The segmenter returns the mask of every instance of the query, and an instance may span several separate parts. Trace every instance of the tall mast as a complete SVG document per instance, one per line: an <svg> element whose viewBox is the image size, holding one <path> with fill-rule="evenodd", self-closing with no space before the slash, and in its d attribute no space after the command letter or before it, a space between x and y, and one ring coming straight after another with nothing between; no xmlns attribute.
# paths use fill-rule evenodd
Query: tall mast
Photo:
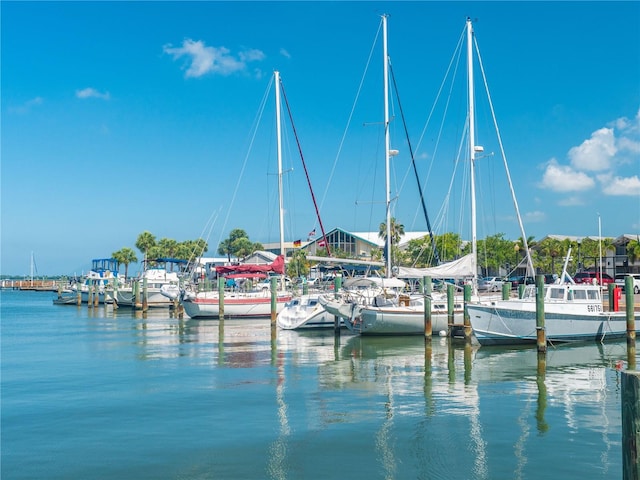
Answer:
<svg viewBox="0 0 640 480"><path fill-rule="evenodd" d="M387 40L387 15L382 15L383 29L383 66L384 88L384 117L385 139L385 163L386 207L386 243L387 247L386 264L386 277L391 278L391 217L390 206L391 202L390 183L390 149L389 126L388 83L388 63Z"/></svg>
<svg viewBox="0 0 640 480"><path fill-rule="evenodd" d="M285 258L284 237L284 219L283 196L283 189L282 180L283 174L282 169L281 125L281 117L280 86L280 77L278 71L274 71L275 94L276 108L276 124L277 146L278 176L278 190L279 212L280 247L280 252Z"/></svg>
<svg viewBox="0 0 640 480"><path fill-rule="evenodd" d="M481 147L476 148L475 141L475 116L474 107L475 103L474 99L473 60L473 50L472 46L473 36L472 24L470 18L467 18L467 57L468 79L468 110L469 132L470 177L471 216L472 254L472 269L473 275L472 286L473 294L477 295L477 236L476 213L475 182L475 160L476 150L480 151Z"/></svg>

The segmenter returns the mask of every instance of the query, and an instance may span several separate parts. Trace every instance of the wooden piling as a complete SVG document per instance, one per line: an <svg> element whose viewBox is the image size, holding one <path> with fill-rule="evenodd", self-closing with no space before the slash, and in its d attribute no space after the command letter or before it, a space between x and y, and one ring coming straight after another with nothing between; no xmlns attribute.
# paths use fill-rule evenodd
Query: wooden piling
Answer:
<svg viewBox="0 0 640 480"><path fill-rule="evenodd" d="M625 305L627 328L627 338L632 338L634 341L636 336L635 329L634 302L634 285L632 276L629 275L625 277Z"/></svg>
<svg viewBox="0 0 640 480"><path fill-rule="evenodd" d="M502 300L509 300L510 296L511 288L512 285L511 282L504 282L502 286Z"/></svg>
<svg viewBox="0 0 640 480"><path fill-rule="evenodd" d="M272 276L270 280L271 292L271 326L276 326L277 310L277 292L278 290L277 285L278 277Z"/></svg>
<svg viewBox="0 0 640 480"><path fill-rule="evenodd" d="M217 285L218 289L218 318L223 321L224 317L224 294L225 280L223 276L219 276L217 280L219 281Z"/></svg>
<svg viewBox="0 0 640 480"><path fill-rule="evenodd" d="M340 295L340 291L342 287L342 274L336 274L334 281L334 296L337 300ZM334 332L336 336L340 335L340 317L334 314Z"/></svg>
<svg viewBox="0 0 640 480"><path fill-rule="evenodd" d="M141 305L140 292L140 286L139 281L137 278L133 283L133 292L132 294L134 298L134 309L139 309L143 306Z"/></svg>
<svg viewBox="0 0 640 480"><path fill-rule="evenodd" d="M608 290L609 310L610 312L615 311L615 297L614 299L615 290L614 290L616 287L615 283L612 283L608 284Z"/></svg>
<svg viewBox="0 0 640 480"><path fill-rule="evenodd" d="M422 280L422 290L424 298L424 333L426 338L430 340L432 339L432 307L431 303L432 283L431 278L425 275Z"/></svg>
<svg viewBox="0 0 640 480"><path fill-rule="evenodd" d="M546 334L545 327L544 304L544 275L536 275L535 281L536 289L536 319L537 341L537 346L538 352L546 352Z"/></svg>
<svg viewBox="0 0 640 480"><path fill-rule="evenodd" d="M455 286L447 282L447 307L448 329L448 333L450 337L453 331L454 323L454 310L455 290Z"/></svg>
<svg viewBox="0 0 640 480"><path fill-rule="evenodd" d="M148 309L148 285L147 278L143 278L142 297L142 309L145 313Z"/></svg>
<svg viewBox="0 0 640 480"><path fill-rule="evenodd" d="M470 321L470 317L468 312L467 305L471 300L471 296L472 290L471 285L465 283L464 288L464 310L463 314L464 332L465 342L470 345L472 338L472 329Z"/></svg>
<svg viewBox="0 0 640 480"><path fill-rule="evenodd" d="M640 371L622 371L621 380L622 435L623 480L637 480L640 476L640 469L638 453L638 447L640 444Z"/></svg>

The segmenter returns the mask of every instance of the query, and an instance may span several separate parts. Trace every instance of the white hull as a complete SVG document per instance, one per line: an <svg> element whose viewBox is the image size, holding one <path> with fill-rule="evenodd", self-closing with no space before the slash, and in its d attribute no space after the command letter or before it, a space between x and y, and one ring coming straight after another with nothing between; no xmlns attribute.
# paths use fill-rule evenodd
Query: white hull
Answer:
<svg viewBox="0 0 640 480"><path fill-rule="evenodd" d="M473 330L476 338L481 345L501 345L531 343L537 343L536 316L535 303L515 300L498 302L494 305L467 305ZM624 312L574 312L565 304L554 305L545 303L545 335L548 342L599 341L617 338L622 338L626 336L626 316ZM636 312L635 317L636 322L640 321L640 315Z"/></svg>
<svg viewBox="0 0 640 480"><path fill-rule="evenodd" d="M150 308L167 308L173 305L173 301L162 293L161 288L149 288L147 291L147 306ZM131 288L125 288L123 289L118 289L116 296L116 300L119 307L135 307L135 296ZM139 298L139 303L141 307L144 299L143 294L141 291Z"/></svg>
<svg viewBox="0 0 640 480"><path fill-rule="evenodd" d="M318 301L320 294L309 294L294 298L291 302L287 303L283 309L278 313L277 320L277 325L284 330L297 330L306 329L335 328L335 316L328 312ZM344 326L344 322L340 319L340 327Z"/></svg>
<svg viewBox="0 0 640 480"><path fill-rule="evenodd" d="M271 297L270 292L258 292L256 293L225 293L223 298L224 314L225 317L271 317ZM204 292L196 295L184 297L182 304L186 314L192 318L220 318L219 298L217 292ZM279 313L292 298L291 294L287 293L279 293L276 302L276 313Z"/></svg>

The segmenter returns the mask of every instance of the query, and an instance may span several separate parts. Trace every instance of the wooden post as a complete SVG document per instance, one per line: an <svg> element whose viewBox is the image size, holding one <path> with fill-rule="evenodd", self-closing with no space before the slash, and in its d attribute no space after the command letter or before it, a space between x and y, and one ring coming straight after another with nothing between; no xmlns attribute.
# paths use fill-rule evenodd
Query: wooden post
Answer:
<svg viewBox="0 0 640 480"><path fill-rule="evenodd" d="M509 300L510 296L511 286L512 286L511 282L504 282L502 286L502 300Z"/></svg>
<svg viewBox="0 0 640 480"><path fill-rule="evenodd" d="M99 285L99 280L94 280L94 307L98 307L100 298ZM103 296L103 301L106 294L106 290Z"/></svg>
<svg viewBox="0 0 640 480"><path fill-rule="evenodd" d="M77 291L76 289L77 295L77 306L81 306L82 302L82 286L80 283L76 283L76 285Z"/></svg>
<svg viewBox="0 0 640 480"><path fill-rule="evenodd" d="M142 281L143 281L142 294L142 309L145 313L148 309L148 288L147 279L145 276Z"/></svg>
<svg viewBox="0 0 640 480"><path fill-rule="evenodd" d="M118 290L119 278L117 277L115 278L114 279L113 288L112 293L113 291L113 299L112 304L114 309L118 309L118 299L117 301L118 294Z"/></svg>
<svg viewBox="0 0 640 480"><path fill-rule="evenodd" d="M638 457L638 447L640 444L640 371L622 371L621 382L622 436L623 480L635 480L640 478L640 471ZM628 285L625 282L625 290Z"/></svg>
<svg viewBox="0 0 640 480"><path fill-rule="evenodd" d="M615 291L614 290L616 286L615 283L611 283L609 284L608 285L608 291L609 307L609 311L611 312L615 310L614 305L614 295Z"/></svg>
<svg viewBox="0 0 640 480"><path fill-rule="evenodd" d="M140 309L141 307L140 292L140 288L139 279L136 279L133 283L133 290L132 294L134 298L134 309Z"/></svg>
<svg viewBox="0 0 640 480"><path fill-rule="evenodd" d="M635 370L636 366L636 335L634 306L634 284L632 276L628 275L625 279L625 306L627 330L627 346L628 368Z"/></svg>
<svg viewBox="0 0 640 480"><path fill-rule="evenodd" d="M334 280L334 296L336 299L339 298L342 284L342 274L337 274ZM334 331L335 335L340 335L340 317L334 314Z"/></svg>
<svg viewBox="0 0 640 480"><path fill-rule="evenodd" d="M537 342L537 346L538 352L546 352L546 336L545 327L544 304L544 275L536 275L535 281L536 283L536 320Z"/></svg>
<svg viewBox="0 0 640 480"><path fill-rule="evenodd" d="M422 282L422 288L424 299L424 333L426 338L430 340L432 339L432 307L431 303L432 283L431 278L427 276L424 276Z"/></svg>
<svg viewBox="0 0 640 480"><path fill-rule="evenodd" d="M627 326L627 339L633 338L634 341L636 336L635 329L634 304L634 292L633 277L629 275L625 277L625 306Z"/></svg>
<svg viewBox="0 0 640 480"><path fill-rule="evenodd" d="M453 333L454 317L454 312L455 286L447 282L447 306L448 328L448 333L450 337Z"/></svg>
<svg viewBox="0 0 640 480"><path fill-rule="evenodd" d="M465 342L471 344L472 334L472 330L470 321L470 317L468 312L467 305L471 300L471 294L472 292L471 285L465 283L464 288L464 309L463 314L464 332Z"/></svg>
<svg viewBox="0 0 640 480"><path fill-rule="evenodd" d="M225 281L224 277L220 276L218 278L218 304L219 302L218 309L219 310L218 317L222 321L224 318L224 293Z"/></svg>
<svg viewBox="0 0 640 480"><path fill-rule="evenodd" d="M276 326L277 310L277 297L278 289L277 284L278 278L274 276L270 277L271 295L271 326Z"/></svg>

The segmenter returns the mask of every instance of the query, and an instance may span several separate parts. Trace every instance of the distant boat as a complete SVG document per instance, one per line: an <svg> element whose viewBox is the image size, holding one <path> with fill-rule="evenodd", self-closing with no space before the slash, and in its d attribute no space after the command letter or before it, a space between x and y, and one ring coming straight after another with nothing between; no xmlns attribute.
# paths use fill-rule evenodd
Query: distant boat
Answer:
<svg viewBox="0 0 640 480"><path fill-rule="evenodd" d="M113 258L98 258L92 260L92 267L88 274L83 277L80 281L63 290L59 293L57 298L52 301L56 304L76 304L79 293L81 303L95 302L95 295L97 295L99 304L109 303L113 302L113 285L121 282L118 272L119 263Z"/></svg>
<svg viewBox="0 0 640 480"><path fill-rule="evenodd" d="M138 278L132 280L137 283L139 295L138 301L142 302L144 293L143 289L146 281L146 305L150 308L165 308L170 307L178 296L180 291L180 281L184 268L189 263L185 260L170 258L159 258L145 261L144 269ZM133 285L130 283L126 286L119 287L115 293L115 298L118 306L127 307L134 307L136 302L136 294Z"/></svg>
<svg viewBox="0 0 640 480"><path fill-rule="evenodd" d="M335 316L328 312L320 302L320 296L324 293L320 292L314 292L297 296L287 303L282 310L278 313L276 321L279 328L286 330L295 330L312 329L331 328L335 328ZM341 318L339 322L340 327L344 326L344 322Z"/></svg>

